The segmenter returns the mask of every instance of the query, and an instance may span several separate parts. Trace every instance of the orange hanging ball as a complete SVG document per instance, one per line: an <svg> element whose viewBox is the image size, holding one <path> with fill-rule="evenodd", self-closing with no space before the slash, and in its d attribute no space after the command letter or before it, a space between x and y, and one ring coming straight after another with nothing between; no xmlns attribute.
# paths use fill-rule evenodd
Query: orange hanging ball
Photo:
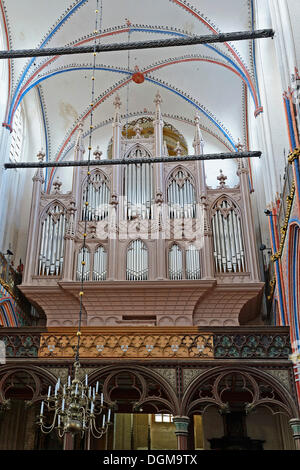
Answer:
<svg viewBox="0 0 300 470"><path fill-rule="evenodd" d="M139 72L137 72L133 74L132 79L135 83L139 84L144 82L144 77L143 73Z"/></svg>

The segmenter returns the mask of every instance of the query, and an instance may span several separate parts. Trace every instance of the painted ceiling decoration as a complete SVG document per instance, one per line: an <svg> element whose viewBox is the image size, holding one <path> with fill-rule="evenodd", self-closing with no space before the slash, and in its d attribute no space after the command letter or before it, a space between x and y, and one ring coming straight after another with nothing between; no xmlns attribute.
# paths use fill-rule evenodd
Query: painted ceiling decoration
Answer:
<svg viewBox="0 0 300 470"><path fill-rule="evenodd" d="M247 147L247 100L251 98L256 116L262 111L255 68L255 41L243 41L238 43L213 44L167 48L157 51L99 54L97 58L97 98L95 102L95 126L93 132L98 135L105 131L105 149L110 141L109 128L114 112L112 97L118 91L125 107L127 93L129 97L128 117L124 112L121 119L153 115L153 98L158 88L163 99L162 111L165 118L169 117L183 125L177 129L191 142L193 132L193 119L196 113L200 115L202 129L215 147L221 150L237 150L236 144L239 137ZM103 0L103 23L96 36L93 30L93 11L95 6L93 0L80 0L70 3L66 0L55 0L42 6L39 0L28 0L25 6L17 0L0 0L0 9L7 49L34 47L77 46L89 43L95 39L99 42L128 42L134 35L135 40L144 40L150 35L162 38L166 36L185 37L197 34L216 34L223 32L255 29L254 20L253 0L216 0L217 5L211 6L209 0L194 0L192 4L182 0L155 0L160 7L156 8L141 0L114 0L115 7L111 9L111 1ZM46 58L16 59L9 61L9 99L4 126L11 130L15 111L23 100L30 100L35 92L39 100L43 122L46 159L56 161L70 157L79 123L89 117L89 87L86 82L87 74L92 68L89 57L79 55ZM45 187L49 192L56 169L47 171ZM32 11L40 10L41 24L36 24ZM12 34L9 24L15 25ZM84 138L89 134L84 128Z"/></svg>

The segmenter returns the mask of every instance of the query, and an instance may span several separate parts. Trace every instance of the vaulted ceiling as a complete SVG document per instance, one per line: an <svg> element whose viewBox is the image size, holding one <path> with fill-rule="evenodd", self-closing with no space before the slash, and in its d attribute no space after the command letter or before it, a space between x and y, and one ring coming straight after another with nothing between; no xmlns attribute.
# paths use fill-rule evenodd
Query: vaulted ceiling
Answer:
<svg viewBox="0 0 300 470"><path fill-rule="evenodd" d="M116 92L120 94L125 124L127 111L131 120L138 116L150 116L154 109L153 97L158 89L163 99L162 108L164 119L178 129L185 137L191 154L194 116L199 113L207 152L233 150L239 138L247 145L246 118L245 109L248 95L254 104L254 109L259 110L260 103L253 58L254 54L252 40L232 43L178 47L97 54L96 60L95 89L96 103L94 122L95 128L93 142L101 145L104 156L112 134L111 122L114 112L113 102ZM16 59L11 62L10 104L6 118L7 124L12 125L15 109L23 99L30 101L37 90L45 126L45 134L48 160L56 160L70 157L78 124L81 119L88 116L91 97L93 54L79 54L66 56L29 59ZM99 0L99 7L102 11L102 20L98 26L97 42L106 43L149 40L224 32L249 30L253 28L253 0L191 0L191 4L184 0ZM96 0L52 0L47 2L39 0L0 0L1 10L5 24L8 47L12 49L39 48L81 44L92 45L95 37ZM137 68L144 74L144 82L139 84L133 82L132 77ZM89 128L89 119L85 119L85 133Z"/></svg>

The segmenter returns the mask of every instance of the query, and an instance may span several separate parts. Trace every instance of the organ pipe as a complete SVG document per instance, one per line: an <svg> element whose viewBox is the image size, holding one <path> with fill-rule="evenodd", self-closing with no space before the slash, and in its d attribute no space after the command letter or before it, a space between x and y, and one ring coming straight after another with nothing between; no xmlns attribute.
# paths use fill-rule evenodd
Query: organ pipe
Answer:
<svg viewBox="0 0 300 470"><path fill-rule="evenodd" d="M125 217L130 220L138 216L139 216L143 219L150 219L152 215L151 206L153 195L153 166L145 161L145 163L141 163L126 165L124 172L124 193L127 200L127 204L125 208ZM150 155L145 149L138 148L131 151L128 158L149 158Z"/></svg>
<svg viewBox="0 0 300 470"><path fill-rule="evenodd" d="M96 251L94 255L93 276L93 281L101 281L106 280L107 274L107 253L103 247L104 246L99 246Z"/></svg>
<svg viewBox="0 0 300 470"><path fill-rule="evenodd" d="M77 261L76 279L77 281L81 281L82 277L82 271L83 273L83 280L87 282L90 278L90 253L87 247L84 248L82 247L78 254ZM86 262L84 263L86 264L82 265L82 261Z"/></svg>
<svg viewBox="0 0 300 470"><path fill-rule="evenodd" d="M82 220L85 220L85 211L87 211L87 221L100 221L105 219L108 215L110 195L110 190L107 184L106 178L99 172L95 172L92 174L90 182L85 184L83 191L82 200L83 201L82 208ZM89 203L86 209L85 205L86 200ZM86 194L88 191L88 195Z"/></svg>
<svg viewBox="0 0 300 470"><path fill-rule="evenodd" d="M43 276L54 275L59 276L62 272L64 256L64 238L66 226L66 217L64 209L58 204L55 204L49 208L41 226L41 238L38 267L38 274Z"/></svg>
<svg viewBox="0 0 300 470"><path fill-rule="evenodd" d="M195 190L193 184L191 183L189 174L184 170L179 170L174 174L172 175L171 180L168 187L168 193L169 215L170 218L194 218L196 211L196 205Z"/></svg>
<svg viewBox="0 0 300 470"><path fill-rule="evenodd" d="M131 280L140 281L148 279L148 252L147 248L144 243L140 240L134 240L130 245L127 252L127 256L126 277L127 280Z"/></svg>
<svg viewBox="0 0 300 470"><path fill-rule="evenodd" d="M241 220L234 204L224 198L223 200L214 207L215 211L212 220L213 239L214 249L215 268L217 272L245 272L245 255L243 246Z"/></svg>

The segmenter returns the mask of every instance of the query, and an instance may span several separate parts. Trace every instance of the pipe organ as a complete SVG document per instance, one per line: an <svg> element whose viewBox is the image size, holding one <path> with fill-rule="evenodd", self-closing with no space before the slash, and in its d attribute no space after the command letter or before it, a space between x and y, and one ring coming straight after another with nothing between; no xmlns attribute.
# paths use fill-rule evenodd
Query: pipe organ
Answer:
<svg viewBox="0 0 300 470"><path fill-rule="evenodd" d="M66 216L65 209L60 205L54 202L47 211L45 216L41 224L41 230L40 247L38 269L38 274L44 276L54 275L57 276L61 275L63 266L64 256L64 239L66 224Z"/></svg>
<svg viewBox="0 0 300 470"><path fill-rule="evenodd" d="M126 202L125 203L125 218L130 220L139 216L143 219L151 219L152 213L152 202L154 193L153 178L153 165L146 162L142 164L134 164L126 165L124 171L124 194ZM145 158L145 160L151 156L146 150L139 146L133 149L127 156L129 158Z"/></svg>
<svg viewBox="0 0 300 470"><path fill-rule="evenodd" d="M83 280L86 281L90 280L90 253L88 249L82 247L78 254L77 261L77 265L76 278L79 282L81 279L82 273L83 275Z"/></svg>
<svg viewBox="0 0 300 470"><path fill-rule="evenodd" d="M86 210L87 220L90 221L99 221L107 218L108 214L110 198L110 190L108 184L107 179L102 172L96 170L91 174L90 183L86 182L82 194L82 220L85 220L85 212ZM88 206L86 208L85 204L86 200L88 202Z"/></svg>
<svg viewBox="0 0 300 470"><path fill-rule="evenodd" d="M131 136L123 134L120 114L117 108L113 129L112 159L124 159L122 164L93 166L88 180L85 167L73 167L72 191L61 192L61 184L54 184L49 193L44 192L44 171L39 167L34 177L33 194L27 252L22 289L29 292L31 299L45 311L49 325L74 325L74 310L77 304L77 297L69 294L77 289L82 275L89 286L83 300L86 316L84 320L87 326L128 325L143 322L159 325L219 325L238 325L241 296L247 302L261 291L253 227L246 161L237 166L239 185L230 188L225 184L226 176L216 174L216 188L206 186L204 163L199 161L150 164L149 157L167 155L162 133L164 124L158 109L154 120L148 120L151 132L141 133L135 121ZM203 142L199 125L199 120L195 120L195 155L203 153ZM81 125L76 143L75 160L84 159L84 139ZM251 284L254 294L247 296L238 289ZM143 162L124 165L127 158L138 159ZM225 297L224 291L228 292L228 309L223 312ZM217 307L210 310L212 303L222 310L222 320L218 318ZM240 303L231 309L235 297ZM247 312L247 322L255 310ZM48 285L53 289L46 295ZM160 107L160 100L156 99L156 106ZM101 158L98 150L94 157ZM87 248L83 252L83 239Z"/></svg>
<svg viewBox="0 0 300 470"><path fill-rule="evenodd" d="M194 280L201 279L200 260L200 251L196 249L197 248L193 245L189 245L188 249L186 251L186 279Z"/></svg>
<svg viewBox="0 0 300 470"><path fill-rule="evenodd" d="M196 213L196 204L195 191L191 176L187 171L183 169L179 169L173 173L169 181L168 192L169 218L194 218Z"/></svg>
<svg viewBox="0 0 300 470"><path fill-rule="evenodd" d="M104 248L103 246L99 246L96 251L94 255L93 271L93 275L92 277L93 281L102 281L106 280L107 274L107 253Z"/></svg>
<svg viewBox="0 0 300 470"><path fill-rule="evenodd" d="M147 248L144 243L140 240L134 240L129 246L127 252L126 277L127 280L136 281L148 280L148 252Z"/></svg>
<svg viewBox="0 0 300 470"><path fill-rule="evenodd" d="M172 280L180 280L182 279L183 271L183 266L182 251L180 247L176 244L173 244L171 248L169 250L169 278Z"/></svg>
<svg viewBox="0 0 300 470"><path fill-rule="evenodd" d="M245 272L245 257L242 233L241 220L237 207L233 202L225 197L224 197L216 203L213 208L212 226L213 234L215 268L217 272Z"/></svg>

